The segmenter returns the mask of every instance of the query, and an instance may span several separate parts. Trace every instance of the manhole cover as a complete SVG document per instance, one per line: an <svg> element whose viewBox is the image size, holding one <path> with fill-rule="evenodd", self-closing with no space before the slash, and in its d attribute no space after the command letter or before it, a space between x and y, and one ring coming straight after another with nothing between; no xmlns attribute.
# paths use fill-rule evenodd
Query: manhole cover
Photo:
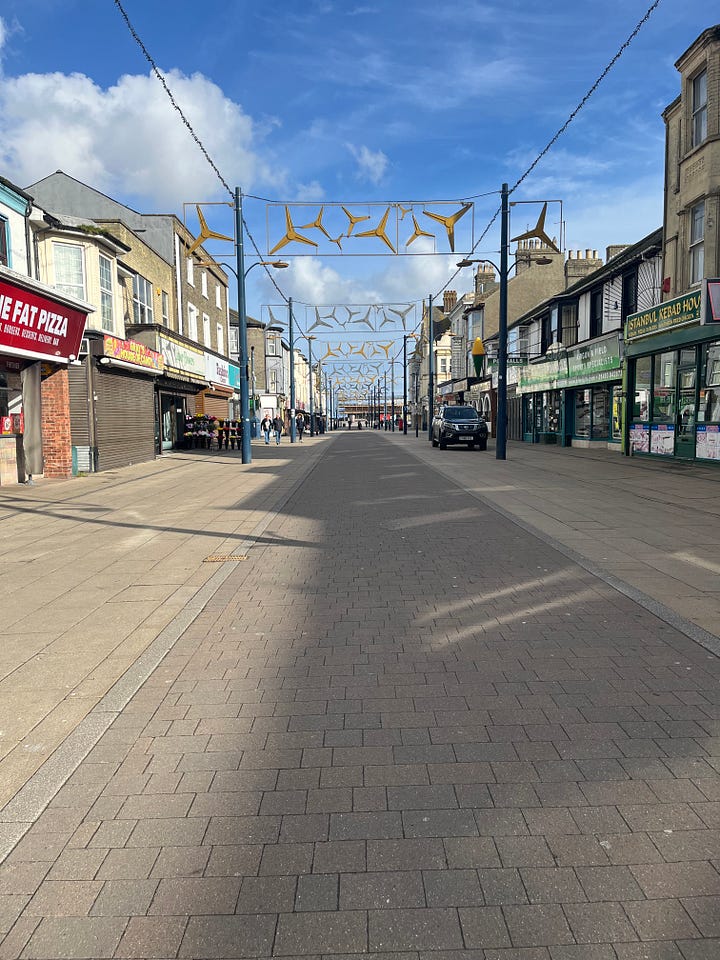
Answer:
<svg viewBox="0 0 720 960"><path fill-rule="evenodd" d="M208 562L219 563L229 561L244 561L248 559L247 555L211 555L205 558L204 562Z"/></svg>

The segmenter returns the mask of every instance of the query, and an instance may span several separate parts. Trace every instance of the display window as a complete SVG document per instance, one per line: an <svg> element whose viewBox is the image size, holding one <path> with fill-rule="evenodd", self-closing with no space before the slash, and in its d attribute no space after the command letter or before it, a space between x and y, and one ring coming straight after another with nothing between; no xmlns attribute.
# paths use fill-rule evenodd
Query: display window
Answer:
<svg viewBox="0 0 720 960"><path fill-rule="evenodd" d="M598 440L608 440L610 428L610 390L608 386L604 385L575 391L575 414L574 435L578 438L584 438Z"/></svg>

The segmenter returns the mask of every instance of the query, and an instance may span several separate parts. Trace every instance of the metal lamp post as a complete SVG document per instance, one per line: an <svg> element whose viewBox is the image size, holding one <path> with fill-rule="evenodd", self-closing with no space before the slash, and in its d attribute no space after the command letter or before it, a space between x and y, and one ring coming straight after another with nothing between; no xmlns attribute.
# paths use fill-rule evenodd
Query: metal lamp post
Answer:
<svg viewBox="0 0 720 960"><path fill-rule="evenodd" d="M309 384L309 413L310 423L309 430L311 438L315 435L314 424L314 393L313 374L312 343L317 338L313 335L307 335L306 338L308 345L308 362Z"/></svg>
<svg viewBox="0 0 720 960"><path fill-rule="evenodd" d="M242 206L242 194L240 188L236 186L234 197L236 248L237 304L239 324L239 355L242 437L241 444L243 464L252 463L252 455L249 409L248 369L248 350L245 279L248 272L261 262L254 263L246 272L244 266L244 240ZM288 265L283 262L283 267Z"/></svg>
<svg viewBox="0 0 720 960"><path fill-rule="evenodd" d="M292 300L291 296L288 300L289 349L290 355L290 437L291 443L296 443L295 403L296 399L295 392L295 378L294 333Z"/></svg>
<svg viewBox="0 0 720 960"><path fill-rule="evenodd" d="M391 431L395 432L395 405L394 382L394 366L395 360L394 356L391 360Z"/></svg>
<svg viewBox="0 0 720 960"><path fill-rule="evenodd" d="M496 459L506 460L507 432L507 357L508 335L508 277L511 267L508 263L509 233L509 188L507 183L503 183L501 190L501 242L499 267L488 259L474 260L463 260L458 263L459 268L475 263L489 263L499 272L498 372L496 442ZM548 257L540 256L532 259L539 264L548 264L552 262Z"/></svg>
<svg viewBox="0 0 720 960"><path fill-rule="evenodd" d="M432 422L434 411L434 333L433 310L433 299L431 295L428 299L429 348L428 353L428 422L427 424L428 440L432 440Z"/></svg>

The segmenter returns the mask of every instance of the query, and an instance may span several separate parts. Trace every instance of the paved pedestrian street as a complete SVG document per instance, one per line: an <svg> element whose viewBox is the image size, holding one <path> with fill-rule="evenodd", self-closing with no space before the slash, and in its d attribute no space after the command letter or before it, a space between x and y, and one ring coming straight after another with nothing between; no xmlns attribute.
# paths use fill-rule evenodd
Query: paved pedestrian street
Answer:
<svg viewBox="0 0 720 960"><path fill-rule="evenodd" d="M715 960L720 952L720 671L714 654L414 456L411 444L367 430L328 437L316 464L197 616L0 866L0 959L349 957L367 953L388 960ZM474 460L479 473L492 454L455 450L443 462Z"/></svg>

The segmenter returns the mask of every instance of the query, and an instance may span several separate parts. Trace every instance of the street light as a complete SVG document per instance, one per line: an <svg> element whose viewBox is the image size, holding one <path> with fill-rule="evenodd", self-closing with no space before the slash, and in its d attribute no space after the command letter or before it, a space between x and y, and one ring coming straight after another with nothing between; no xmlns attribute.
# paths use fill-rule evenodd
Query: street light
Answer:
<svg viewBox="0 0 720 960"><path fill-rule="evenodd" d="M501 242L499 267L490 260L461 260L456 266L465 267L477 262L487 262L497 270L500 276L499 303L498 348L497 422L496 427L496 459L506 460L507 420L507 309L508 279L509 268L508 264L509 202L509 188L507 183L503 183L501 191ZM550 257L541 257L533 258L537 264L548 264L553 261Z"/></svg>
<svg viewBox="0 0 720 960"><path fill-rule="evenodd" d="M313 395L314 391L313 376L312 347L312 342L318 338L315 335L309 334L305 336L308 345L308 360L309 382L309 406L310 428L310 436L314 437L314 400Z"/></svg>
<svg viewBox="0 0 720 960"><path fill-rule="evenodd" d="M236 247L236 268L228 268L235 274L237 282L237 304L239 328L239 355L242 437L241 443L243 464L252 463L252 455L249 408L247 322L245 280L247 275L254 266L268 265L267 261L258 261L246 269L244 265L244 238L242 204L242 194L240 188L236 186L234 196L234 204ZM276 267L284 267L288 265L285 261L274 261L268 264Z"/></svg>
<svg viewBox="0 0 720 960"><path fill-rule="evenodd" d="M410 334L404 334L403 339L403 424L403 434L407 436L407 348L407 340L411 338L416 339L416 334L412 333Z"/></svg>
<svg viewBox="0 0 720 960"><path fill-rule="evenodd" d="M434 414L434 334L433 311L433 299L431 295L428 299L428 331L429 337L428 341L429 345L428 356L428 420L427 425L428 435L427 439L432 441L432 421Z"/></svg>

